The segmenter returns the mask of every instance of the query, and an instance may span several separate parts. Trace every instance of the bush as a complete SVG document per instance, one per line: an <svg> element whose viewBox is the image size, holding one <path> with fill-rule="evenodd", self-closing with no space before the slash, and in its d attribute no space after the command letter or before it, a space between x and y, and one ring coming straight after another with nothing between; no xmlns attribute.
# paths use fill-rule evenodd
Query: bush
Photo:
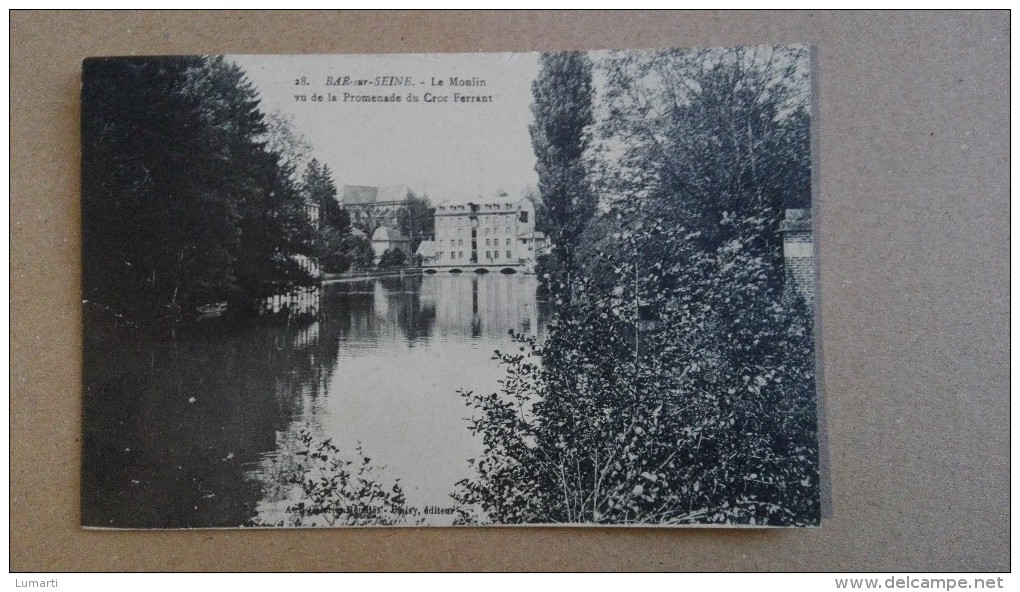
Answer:
<svg viewBox="0 0 1020 592"><path fill-rule="evenodd" d="M408 513L403 493L398 479L388 488L383 485L369 457L365 456L360 445L356 448L357 460L348 460L329 439L320 442L315 440L308 431L302 431L298 438L303 448L295 454L303 459L289 478L289 482L300 487L303 500L286 508L292 526L359 526L404 524Z"/></svg>
<svg viewBox="0 0 1020 592"><path fill-rule="evenodd" d="M344 251L350 262L348 269L359 270L371 268L374 261L375 256L369 240L360 236L348 235L344 242Z"/></svg>
<svg viewBox="0 0 1020 592"><path fill-rule="evenodd" d="M406 262L406 255L402 250L395 248L391 249L388 249L381 255L377 266L381 269L386 269L400 267Z"/></svg>
<svg viewBox="0 0 1020 592"><path fill-rule="evenodd" d="M666 523L815 524L819 518L814 396L814 364L811 317L802 303L785 301L771 281L769 260L750 247L765 223L760 218L725 219L720 233L733 237L708 253L696 247L696 234L677 227L617 237L624 248L604 257L616 274L611 280L580 277L572 288L575 297L559 309L544 344L515 334L519 352L495 354L508 371L498 394L462 393L476 412L471 428L484 438L485 454L472 463L476 476L458 483L461 523ZM659 245L658 258L651 258L650 245Z"/></svg>

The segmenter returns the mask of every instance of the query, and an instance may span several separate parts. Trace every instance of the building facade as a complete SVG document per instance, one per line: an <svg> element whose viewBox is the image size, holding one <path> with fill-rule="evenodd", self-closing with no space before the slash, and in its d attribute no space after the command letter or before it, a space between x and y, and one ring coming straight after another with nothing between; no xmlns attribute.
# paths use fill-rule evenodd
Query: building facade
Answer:
<svg viewBox="0 0 1020 592"><path fill-rule="evenodd" d="M372 235L371 244L374 254L374 263L377 264L384 253L388 250L398 250L404 253L405 257L410 257L410 240L397 229L386 226L379 226Z"/></svg>
<svg viewBox="0 0 1020 592"><path fill-rule="evenodd" d="M439 253L437 249L436 241L432 240L424 240L419 245L415 254L422 267L433 267L437 265L439 260Z"/></svg>
<svg viewBox="0 0 1020 592"><path fill-rule="evenodd" d="M785 287L788 293L797 293L809 304L813 303L815 292L814 244L810 209L787 209L785 218L781 224L780 231L783 236L783 245L785 276Z"/></svg>
<svg viewBox="0 0 1020 592"><path fill-rule="evenodd" d="M320 206L307 200L303 208L304 214L317 233L321 229ZM321 276L321 269L317 259L308 257L303 255L294 255L294 259L298 262L301 267L313 277L317 278Z"/></svg>
<svg viewBox="0 0 1020 592"><path fill-rule="evenodd" d="M502 267L532 269L536 259L544 247L544 235L535 231L535 204L528 198L516 200L507 196L506 195L462 204L441 204L436 207L435 220L434 256L423 262L423 266L452 268L471 267Z"/></svg>

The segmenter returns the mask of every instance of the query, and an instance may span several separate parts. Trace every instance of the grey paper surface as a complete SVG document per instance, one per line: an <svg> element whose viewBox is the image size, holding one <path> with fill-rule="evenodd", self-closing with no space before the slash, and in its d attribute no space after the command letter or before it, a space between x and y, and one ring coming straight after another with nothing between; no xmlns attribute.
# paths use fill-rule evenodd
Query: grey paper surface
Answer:
<svg viewBox="0 0 1020 592"><path fill-rule="evenodd" d="M56 13L12 14L12 151L11 566L13 570L335 569L980 570L1008 570L1008 41L1008 13L383 13ZM821 529L793 532L531 529L242 532L86 532L77 527L80 415L78 96L81 58L92 55L220 53L345 53L485 51L727 45L792 42L812 44L817 67L815 211L819 260L823 408L831 491L831 509Z"/></svg>

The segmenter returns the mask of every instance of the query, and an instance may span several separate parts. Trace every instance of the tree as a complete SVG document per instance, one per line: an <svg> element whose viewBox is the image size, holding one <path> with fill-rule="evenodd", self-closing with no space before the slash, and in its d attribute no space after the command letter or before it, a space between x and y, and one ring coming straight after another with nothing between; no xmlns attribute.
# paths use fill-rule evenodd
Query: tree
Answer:
<svg viewBox="0 0 1020 592"><path fill-rule="evenodd" d="M348 212L342 208L337 198L338 193L332 172L327 165L312 157L306 166L302 184L308 202L319 206L320 218L322 227L336 230L342 233L350 232L350 217Z"/></svg>
<svg viewBox="0 0 1020 592"><path fill-rule="evenodd" d="M399 230L410 239L410 249L412 253L416 252L418 247L423 240L434 235L434 219L435 209L427 196L419 197L410 191L405 204L398 213L398 222Z"/></svg>
<svg viewBox="0 0 1020 592"><path fill-rule="evenodd" d="M702 248L712 250L729 239L719 223L726 214L765 216L768 228L755 241L755 248L770 258L772 281L781 281L781 237L778 231L785 203L809 201L810 157L808 146L808 69L805 48L795 46L700 50L668 50L646 54L622 52L607 60L606 118L602 121L598 180L601 192L609 199L642 202L645 215L669 226L677 224L699 228Z"/></svg>
<svg viewBox="0 0 1020 592"><path fill-rule="evenodd" d="M785 295L775 269L782 253L773 236L785 189L806 182L811 168L801 134L806 108L805 56L795 47L748 53L743 51L623 53L608 60L597 186L606 209L582 234L584 262L572 277L573 298L561 300L555 323L542 344L519 336L521 352L496 354L508 371L499 393L464 393L474 410L473 429L485 439L485 453L474 462L475 476L462 482L457 493L464 521L537 522L813 524L819 519L812 317L804 303Z"/></svg>
<svg viewBox="0 0 1020 592"><path fill-rule="evenodd" d="M195 102L183 90L189 83L189 70L201 66L200 58L182 60L87 60L83 67L83 254L85 299L136 319L141 316L167 316L201 296L190 293L202 289L213 292L229 285L230 242L237 238L228 216L217 216L202 226L194 226L201 211L222 211L229 215L229 205L214 188L190 178L176 179L173 171L190 164L191 147L206 155L217 146L196 146L203 138L180 137L181 128L206 129ZM202 243L209 247L204 261L194 261L193 246Z"/></svg>
<svg viewBox="0 0 1020 592"><path fill-rule="evenodd" d="M563 297L569 297L569 285L578 238L587 220L595 212L595 198L589 189L584 156L590 140L588 127L594 122L592 106L592 63L585 53L578 52L563 52L542 54L540 73L532 85L534 122L529 129L537 161L536 166L544 218L543 227L547 229L552 243L550 286Z"/></svg>
<svg viewBox="0 0 1020 592"><path fill-rule="evenodd" d="M265 116L266 134L266 149L270 152L279 155L282 166L292 171L296 178L303 178L306 168L311 159L312 147L309 141L301 134L294 130L294 117L275 109Z"/></svg>
<svg viewBox="0 0 1020 592"><path fill-rule="evenodd" d="M236 309L250 310L262 295L311 280L295 256L311 255L312 234L293 183L293 169L265 145L269 136L256 92L239 68L220 57L156 58L99 58L85 61L82 90L84 299L97 310L109 310L136 322L173 321L192 314L198 304L230 299Z"/></svg>
<svg viewBox="0 0 1020 592"><path fill-rule="evenodd" d="M349 269L362 270L371 268L375 260L375 255L370 242L367 238L351 234L344 241L344 251L350 262Z"/></svg>
<svg viewBox="0 0 1020 592"><path fill-rule="evenodd" d="M238 222L241 233L241 241L235 262L237 286L228 296L234 306L244 311L254 312L265 298L290 291L297 287L314 283L309 264L315 257L315 230L308 213L308 208L298 187L289 181L290 171L276 164L272 155L266 154L261 167L261 175L254 178L263 189L251 193L239 204L242 214Z"/></svg>
<svg viewBox="0 0 1020 592"><path fill-rule="evenodd" d="M818 522L817 442L815 432L812 324L802 309L785 307L780 294L769 291L765 261L732 242L709 254L690 249L690 258L665 272L684 276L683 290L662 298L670 303L651 319L644 319L639 301L624 293L604 292L591 280L580 280L580 295L540 347L532 338L517 337L523 351L496 354L507 370L499 393L463 393L473 410L472 429L483 437L485 452L473 462L475 477L462 481L456 495L464 522L521 523L549 522L806 524ZM655 281L651 273L639 282Z"/></svg>
<svg viewBox="0 0 1020 592"><path fill-rule="evenodd" d="M323 270L327 273L342 273L350 267L350 254L347 250L347 239L351 230L351 222L349 213L341 207L337 199L337 189L329 167L313 158L307 163L302 182L303 191L308 202L319 206L319 229L317 247L318 258Z"/></svg>
<svg viewBox="0 0 1020 592"><path fill-rule="evenodd" d="M379 258L378 267L381 269L387 269L399 267L405 263L406 259L405 253L401 250L397 248L385 250Z"/></svg>
<svg viewBox="0 0 1020 592"><path fill-rule="evenodd" d="M315 256L314 246L315 234L304 198L296 181L295 170L283 155L266 148L272 137L264 124L257 94L241 68L218 57L211 58L207 69L195 71L196 84L192 92L202 103L221 108L214 98L221 94L236 93L239 98L223 107L223 113L216 112L216 129L237 145L236 151L229 156L232 169L240 173L229 193L238 215L236 222L239 238L233 264L234 285L222 294L238 312L253 314L266 297L290 291L295 287L313 283L308 262ZM222 167L206 172L209 178L225 174ZM239 115L251 128L239 130L236 126Z"/></svg>

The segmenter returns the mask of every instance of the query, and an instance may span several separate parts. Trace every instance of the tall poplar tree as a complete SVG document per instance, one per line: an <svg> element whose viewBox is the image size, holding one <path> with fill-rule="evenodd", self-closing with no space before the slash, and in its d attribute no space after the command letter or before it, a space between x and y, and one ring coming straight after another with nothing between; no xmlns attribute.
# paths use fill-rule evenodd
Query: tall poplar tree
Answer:
<svg viewBox="0 0 1020 592"><path fill-rule="evenodd" d="M584 156L590 141L588 128L593 122L592 97L592 63L586 54L579 52L543 53L540 72L532 86L534 123L529 127L533 147L537 160L536 168L544 215L549 218L542 225L549 230L552 247L551 259L542 271L550 274L549 287L563 298L568 298L571 272L580 235L587 221L595 211L595 198L588 185Z"/></svg>

